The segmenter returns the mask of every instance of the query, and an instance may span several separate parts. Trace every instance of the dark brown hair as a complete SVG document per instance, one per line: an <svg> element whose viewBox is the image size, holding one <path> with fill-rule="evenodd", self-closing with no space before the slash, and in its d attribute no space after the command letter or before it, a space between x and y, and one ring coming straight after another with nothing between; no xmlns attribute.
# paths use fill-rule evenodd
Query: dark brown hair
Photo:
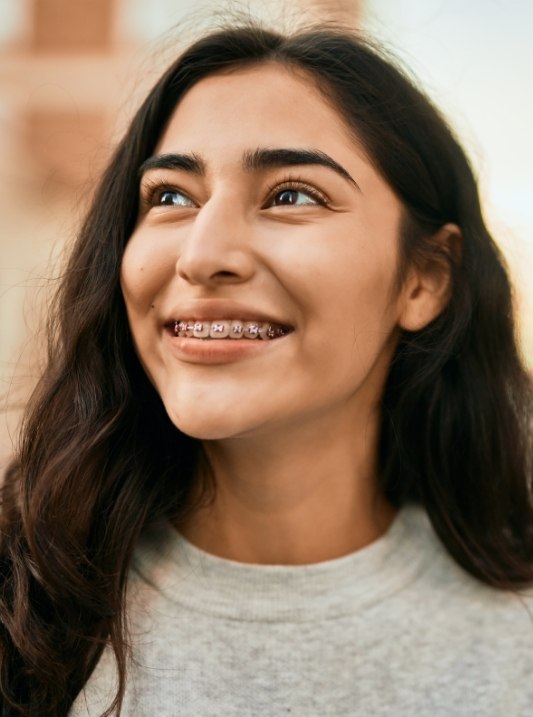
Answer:
<svg viewBox="0 0 533 717"><path fill-rule="evenodd" d="M188 88L206 75L267 61L308 72L354 131L378 169L402 201L406 215L401 240L404 267L433 253L432 234L448 221L460 226L464 238L460 258L447 255L453 282L451 298L444 312L424 330L401 335L384 393L380 445L380 475L383 491L396 506L412 500L424 505L439 536L455 560L476 577L498 588L515 589L533 580L533 520L531 498L531 385L516 351L510 285L499 253L482 220L475 179L463 152L442 118L422 93L372 47L351 34L333 29L302 31L286 36L249 26L219 31L196 42L164 74L139 110L105 172L65 273L50 325L48 365L29 404L22 429L20 449L7 474L2 499L0 558L0 715L65 715L108 644L116 654L120 681L115 707L120 705L126 669L125 586L133 549L144 529L158 520L185 515L198 456L198 443L174 428L135 356L119 285L120 260L137 218L138 168L151 153L175 106Z"/></svg>

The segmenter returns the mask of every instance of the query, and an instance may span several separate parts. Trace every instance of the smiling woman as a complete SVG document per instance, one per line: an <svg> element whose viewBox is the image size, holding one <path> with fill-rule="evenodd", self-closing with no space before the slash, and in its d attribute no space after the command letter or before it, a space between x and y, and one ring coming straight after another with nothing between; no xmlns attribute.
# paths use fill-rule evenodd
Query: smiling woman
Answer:
<svg viewBox="0 0 533 717"><path fill-rule="evenodd" d="M533 707L533 630L528 611L533 573L533 517L531 501L531 385L515 350L509 282L496 246L483 223L474 179L461 149L430 102L371 46L341 30L312 30L284 36L255 27L235 27L207 36L190 47L163 76L140 109L104 175L58 296L47 369L29 407L19 452L5 480L2 521L0 612L1 715L322 715L526 715Z"/></svg>
<svg viewBox="0 0 533 717"><path fill-rule="evenodd" d="M398 235L401 207L393 192L354 143L349 129L308 77L271 64L202 79L185 96L173 114L151 158L144 162L139 216L122 261L121 284L133 337L142 363L175 425L185 433L206 440L260 435L275 446L288 429L298 434L322 436L328 432L337 436L376 428L377 406L394 347L396 327L405 314L416 310L402 292L393 291L398 264ZM273 562L286 560L283 553L275 557L270 540L262 546ZM228 333L242 326L243 341L235 342ZM217 106L217 131L213 133L210 107ZM424 291L413 302L430 306ZM245 340L268 335L273 333L271 341ZM346 170L333 157L344 158ZM240 537L245 551L250 544ZM280 95L273 107L270 98ZM350 484L354 472L345 475Z"/></svg>

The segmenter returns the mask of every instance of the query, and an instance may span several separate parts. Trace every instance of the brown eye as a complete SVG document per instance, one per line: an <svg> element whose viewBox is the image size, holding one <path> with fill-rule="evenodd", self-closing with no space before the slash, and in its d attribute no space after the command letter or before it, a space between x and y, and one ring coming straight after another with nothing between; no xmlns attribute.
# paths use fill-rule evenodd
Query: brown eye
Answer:
<svg viewBox="0 0 533 717"><path fill-rule="evenodd" d="M194 202L188 197L179 191L173 190L162 190L155 198L155 204L163 206L173 206L190 207L194 206Z"/></svg>
<svg viewBox="0 0 533 717"><path fill-rule="evenodd" d="M274 194L272 202L273 206L297 206L314 205L318 203L317 199L312 196L310 192L294 189L284 189Z"/></svg>

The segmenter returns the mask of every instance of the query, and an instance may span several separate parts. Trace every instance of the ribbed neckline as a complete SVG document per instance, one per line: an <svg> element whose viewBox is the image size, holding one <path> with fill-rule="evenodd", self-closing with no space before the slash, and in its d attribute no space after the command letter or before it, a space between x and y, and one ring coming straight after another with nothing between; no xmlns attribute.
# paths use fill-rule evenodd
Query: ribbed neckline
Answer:
<svg viewBox="0 0 533 717"><path fill-rule="evenodd" d="M336 559L302 566L260 565L241 563L216 556L197 548L176 531L168 526L152 534L137 552L135 563L136 572L171 602L196 611L238 620L302 622L317 619L325 619L356 612L383 599L411 582L430 564L437 549L437 542L423 509L415 506L406 506L401 509L387 532L373 543L358 551Z"/></svg>

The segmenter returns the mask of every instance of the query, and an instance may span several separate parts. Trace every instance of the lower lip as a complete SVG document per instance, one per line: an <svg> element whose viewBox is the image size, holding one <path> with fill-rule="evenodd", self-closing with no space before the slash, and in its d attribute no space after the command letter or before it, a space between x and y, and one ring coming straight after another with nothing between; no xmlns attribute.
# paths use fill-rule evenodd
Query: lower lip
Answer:
<svg viewBox="0 0 533 717"><path fill-rule="evenodd" d="M190 363L217 365L229 363L269 352L274 346L284 342L288 335L269 340L255 339L199 339L184 337L177 337L166 331L166 335L171 345L173 353L181 360Z"/></svg>

